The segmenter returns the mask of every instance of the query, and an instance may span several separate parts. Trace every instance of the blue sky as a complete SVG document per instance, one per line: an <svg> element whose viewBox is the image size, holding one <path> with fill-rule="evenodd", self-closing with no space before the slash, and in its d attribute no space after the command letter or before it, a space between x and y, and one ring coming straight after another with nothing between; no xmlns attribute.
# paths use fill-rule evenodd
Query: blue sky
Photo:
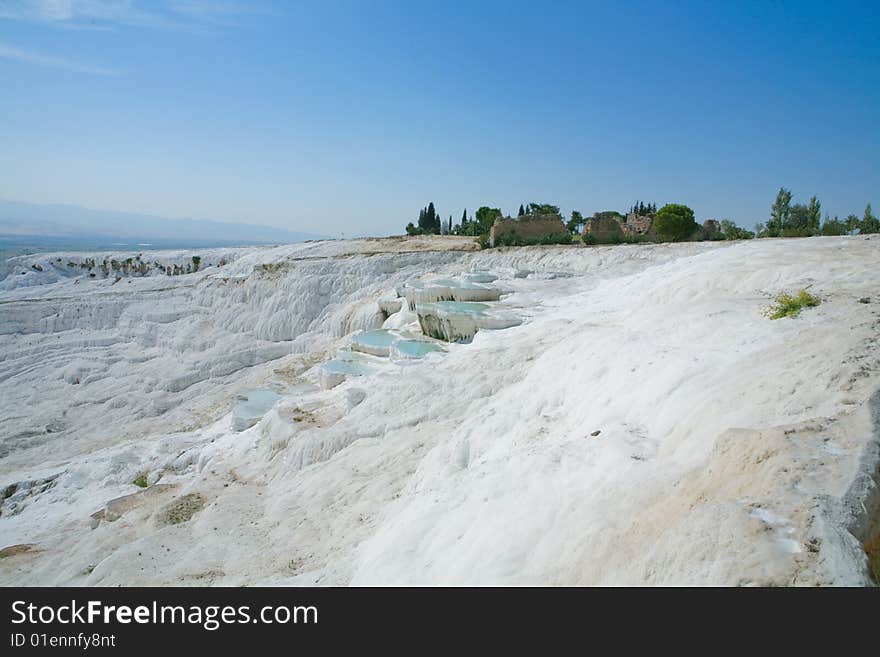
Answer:
<svg viewBox="0 0 880 657"><path fill-rule="evenodd" d="M775 191L784 184L802 201L815 192L831 214L861 213L867 201L880 207L880 7L879 3L745 2L306 2L57 0L40 2L0 1L0 198L262 224L333 235L397 233L431 199L444 216L486 204L514 213L521 202L541 201L587 212L628 207L635 199L688 203L699 217L731 218L748 227L765 220Z"/></svg>

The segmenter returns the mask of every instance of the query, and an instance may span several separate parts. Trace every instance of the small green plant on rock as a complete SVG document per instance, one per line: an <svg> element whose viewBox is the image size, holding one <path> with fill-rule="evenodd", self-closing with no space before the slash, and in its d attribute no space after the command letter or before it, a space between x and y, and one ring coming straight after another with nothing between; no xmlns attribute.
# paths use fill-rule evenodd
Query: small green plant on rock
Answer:
<svg viewBox="0 0 880 657"><path fill-rule="evenodd" d="M148 487L147 472L140 472L135 478L132 483L140 488L144 488Z"/></svg>
<svg viewBox="0 0 880 657"><path fill-rule="evenodd" d="M206 502L205 497L198 493L189 493L172 502L164 509L159 518L160 524L178 524L189 521L195 514L203 508Z"/></svg>
<svg viewBox="0 0 880 657"><path fill-rule="evenodd" d="M820 305L820 299L806 291L806 289L802 289L794 295L786 293L782 293L776 296L775 302L767 311L767 316L772 320L788 317L793 318L798 316L803 308L808 307L814 307Z"/></svg>

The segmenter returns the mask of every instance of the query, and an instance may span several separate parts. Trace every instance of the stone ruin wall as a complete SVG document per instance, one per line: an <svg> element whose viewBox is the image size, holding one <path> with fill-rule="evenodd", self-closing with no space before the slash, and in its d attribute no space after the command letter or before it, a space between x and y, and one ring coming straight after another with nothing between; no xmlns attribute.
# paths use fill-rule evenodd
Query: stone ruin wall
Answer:
<svg viewBox="0 0 880 657"><path fill-rule="evenodd" d="M623 238L624 234L621 220L613 217L594 217L587 220L583 231L592 235L598 242L615 241Z"/></svg>
<svg viewBox="0 0 880 657"><path fill-rule="evenodd" d="M631 236L647 236L653 239L654 235L653 226L654 215L640 216L630 212L627 216L623 225L624 233Z"/></svg>
<svg viewBox="0 0 880 657"><path fill-rule="evenodd" d="M653 215L641 216L631 213L625 217L601 215L592 217L586 221L584 231L593 235L598 242L612 242L621 240L626 237L643 237L649 240L656 240L656 234L653 228Z"/></svg>
<svg viewBox="0 0 880 657"><path fill-rule="evenodd" d="M508 217L498 217L490 229L489 240L490 245L494 247L497 241L501 236L515 233L518 238L529 240L542 238L549 235L562 235L568 232L560 217L556 215L524 215L516 218Z"/></svg>

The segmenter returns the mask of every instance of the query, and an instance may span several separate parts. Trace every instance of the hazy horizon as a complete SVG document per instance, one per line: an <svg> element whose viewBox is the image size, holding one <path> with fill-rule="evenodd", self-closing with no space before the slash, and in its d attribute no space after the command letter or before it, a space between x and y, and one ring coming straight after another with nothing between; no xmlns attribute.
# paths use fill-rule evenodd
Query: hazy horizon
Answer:
<svg viewBox="0 0 880 657"><path fill-rule="evenodd" d="M228 243L260 243L302 241L308 239L328 239L332 235L309 233L255 223L219 221L211 219L186 217L168 217L123 211L100 210L69 204L37 204L0 198L0 237L11 238L16 236L54 238L115 238L132 240L147 239L158 241Z"/></svg>
<svg viewBox="0 0 880 657"><path fill-rule="evenodd" d="M367 7L359 3L189 2L41 1L0 3L0 143L0 198L164 217L190 217L334 236L399 234L430 200L444 219L488 204L513 214L522 202L552 202L565 211L623 210L636 201L688 203L700 218L728 218L747 228L766 220L777 188L789 187L798 202L817 194L825 212L842 217L880 203L876 109L880 102L880 11L875 4L773 3L630 3L555 3L549 7L517 2L458 3L428 8L395 1Z"/></svg>

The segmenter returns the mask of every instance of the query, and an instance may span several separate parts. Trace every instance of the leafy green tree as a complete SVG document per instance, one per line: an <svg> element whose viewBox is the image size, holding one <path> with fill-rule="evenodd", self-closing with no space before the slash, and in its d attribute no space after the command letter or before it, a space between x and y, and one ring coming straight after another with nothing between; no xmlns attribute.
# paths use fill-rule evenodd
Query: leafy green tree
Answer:
<svg viewBox="0 0 880 657"><path fill-rule="evenodd" d="M783 187L778 192L775 200L771 207L771 218L767 225L766 229L769 236L774 237L779 236L788 223L790 218L792 195L791 191Z"/></svg>
<svg viewBox="0 0 880 657"><path fill-rule="evenodd" d="M421 234L421 229L417 228L412 222L409 222L406 227L406 231L407 235L416 235Z"/></svg>
<svg viewBox="0 0 880 657"><path fill-rule="evenodd" d="M847 216L845 222L845 226L848 233L852 233L860 227L860 220L855 214L851 214Z"/></svg>
<svg viewBox="0 0 880 657"><path fill-rule="evenodd" d="M830 219L827 214L821 228L821 234L827 236L836 236L845 235L847 232L846 225L844 221L839 220L837 216L832 219Z"/></svg>
<svg viewBox="0 0 880 657"><path fill-rule="evenodd" d="M821 204L815 195L810 198L807 208L806 227L810 235L818 235L820 231L821 215Z"/></svg>
<svg viewBox="0 0 880 657"><path fill-rule="evenodd" d="M720 224L721 228L721 232L726 240L730 240L751 239L755 237L755 233L742 228L738 226L733 222L729 220L721 220Z"/></svg>
<svg viewBox="0 0 880 657"><path fill-rule="evenodd" d="M460 235L473 236L478 236L482 234L481 228L479 222L475 221L473 217L468 218L466 212L465 213L462 219L462 223L459 232Z"/></svg>
<svg viewBox="0 0 880 657"><path fill-rule="evenodd" d="M566 227L571 234L576 234L580 232L580 228L584 223L585 221L582 215L579 211L574 210L571 214L571 219L566 223Z"/></svg>
<svg viewBox="0 0 880 657"><path fill-rule="evenodd" d="M657 212L653 225L658 235L663 239L674 241L685 240L693 234L699 228L694 219L694 211L687 206L680 204L666 204Z"/></svg>
<svg viewBox="0 0 880 657"><path fill-rule="evenodd" d="M520 206L519 205L518 216L522 217L525 213L525 210L523 205L522 204Z"/></svg>
<svg viewBox="0 0 880 657"><path fill-rule="evenodd" d="M880 221L877 217L873 215L871 205L869 202L864 211L862 220L859 225L859 230L860 234L874 234L880 232Z"/></svg>
<svg viewBox="0 0 880 657"><path fill-rule="evenodd" d="M781 234L788 237L797 236L803 236L806 234L808 218L808 211L807 206L797 203L790 207L787 219L783 225Z"/></svg>
<svg viewBox="0 0 880 657"><path fill-rule="evenodd" d="M476 212L476 221L479 226L480 234L485 234L489 232L496 218L500 217L502 214L500 208L492 208L485 206L481 206Z"/></svg>
<svg viewBox="0 0 880 657"><path fill-rule="evenodd" d="M541 203L529 203L529 209L528 214L548 215L555 215L562 216L559 207L554 205Z"/></svg>

